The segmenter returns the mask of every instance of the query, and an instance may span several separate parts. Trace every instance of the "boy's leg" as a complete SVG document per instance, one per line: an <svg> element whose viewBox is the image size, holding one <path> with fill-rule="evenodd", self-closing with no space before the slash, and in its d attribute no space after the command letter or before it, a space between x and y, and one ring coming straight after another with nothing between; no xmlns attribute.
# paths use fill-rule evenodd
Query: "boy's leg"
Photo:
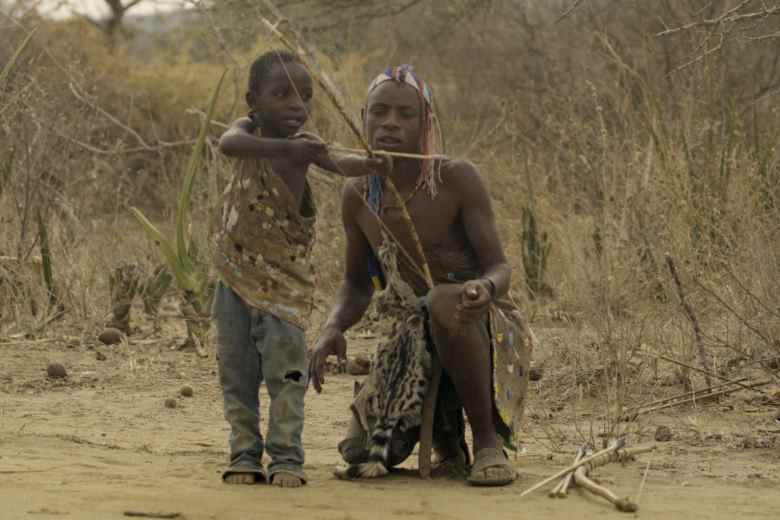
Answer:
<svg viewBox="0 0 780 520"><path fill-rule="evenodd" d="M251 484L265 479L261 462L262 454L262 437L259 430L259 402L258 397L261 374L260 359L251 337L251 317L249 307L228 287L219 282L216 290L213 313L216 322L217 336L216 340L219 372L224 401L224 414L231 427L231 432L229 440L231 456L230 467L223 475L223 480L227 483L238 484Z"/></svg>
<svg viewBox="0 0 780 520"><path fill-rule="evenodd" d="M305 483L306 477L303 470L304 454L301 440L304 417L304 396L307 380L306 340L302 330L269 314L263 314L252 332L262 359L262 372L270 398L269 422L266 446L267 451L272 460L268 470L269 479L273 484L285 487L298 487Z"/></svg>

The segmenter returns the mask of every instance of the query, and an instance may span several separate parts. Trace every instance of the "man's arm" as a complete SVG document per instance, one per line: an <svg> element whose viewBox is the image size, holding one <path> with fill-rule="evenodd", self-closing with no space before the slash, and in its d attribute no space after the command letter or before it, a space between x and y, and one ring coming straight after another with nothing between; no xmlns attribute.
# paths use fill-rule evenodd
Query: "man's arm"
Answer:
<svg viewBox="0 0 780 520"><path fill-rule="evenodd" d="M261 137L253 133L253 124L250 118L244 117L233 122L232 126L220 137L219 148L222 153L230 157L239 158L266 158L271 159L285 157L302 162L309 163L314 162L322 156L327 156L327 149L324 143L318 140L311 139L306 136L298 139L288 139Z"/></svg>
<svg viewBox="0 0 780 520"><path fill-rule="evenodd" d="M466 310L472 309L478 312L483 311L491 301L506 294L509 289L511 278L511 267L506 258L497 230L490 197L480 176L473 164L463 161L455 161L448 166L452 169L448 176L460 196L461 215L467 238L476 254L484 275L475 281L464 284L464 293L463 305Z"/></svg>
<svg viewBox="0 0 780 520"><path fill-rule="evenodd" d="M362 204L359 193L355 189L355 181L347 181L342 196L342 220L346 235L345 276L337 295L336 302L311 354L310 367L310 378L316 391L320 394L324 380L325 361L329 355L335 355L342 360L346 360L346 342L343 333L360 320L369 305L373 292L368 273L367 261L371 246L357 223L356 217Z"/></svg>

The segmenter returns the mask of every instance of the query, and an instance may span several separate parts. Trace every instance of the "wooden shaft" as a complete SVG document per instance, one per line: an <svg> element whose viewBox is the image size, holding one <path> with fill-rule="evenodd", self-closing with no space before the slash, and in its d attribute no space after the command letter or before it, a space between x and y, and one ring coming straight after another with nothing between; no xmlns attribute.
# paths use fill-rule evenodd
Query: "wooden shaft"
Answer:
<svg viewBox="0 0 780 520"><path fill-rule="evenodd" d="M627 498L622 499L618 497L608 489L597 484L588 478L588 466L577 468L574 473L574 477L576 484L594 494L602 497L606 499L616 507L619 511L626 512L635 512L639 509L637 505Z"/></svg>
<svg viewBox="0 0 780 520"><path fill-rule="evenodd" d="M566 474L563 479L559 485L556 496L560 498L565 498L571 483L574 474L575 473L571 472ZM579 462L585 455L585 451L581 446L578 450L573 463Z"/></svg>
<svg viewBox="0 0 780 520"><path fill-rule="evenodd" d="M585 457L578 462L562 470L534 485L521 493L520 498L536 490L574 470L598 458L612 453L620 449L625 444L622 442L615 443L615 445L598 452L590 457Z"/></svg>

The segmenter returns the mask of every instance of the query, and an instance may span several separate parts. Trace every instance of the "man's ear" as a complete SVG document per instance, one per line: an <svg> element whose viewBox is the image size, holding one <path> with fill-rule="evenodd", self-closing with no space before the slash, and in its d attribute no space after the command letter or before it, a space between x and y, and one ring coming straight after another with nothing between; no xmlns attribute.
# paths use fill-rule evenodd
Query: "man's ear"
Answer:
<svg viewBox="0 0 780 520"><path fill-rule="evenodd" d="M245 97L247 104L250 108L254 110L256 107L255 108L255 103L256 99L254 93L251 91L247 91Z"/></svg>

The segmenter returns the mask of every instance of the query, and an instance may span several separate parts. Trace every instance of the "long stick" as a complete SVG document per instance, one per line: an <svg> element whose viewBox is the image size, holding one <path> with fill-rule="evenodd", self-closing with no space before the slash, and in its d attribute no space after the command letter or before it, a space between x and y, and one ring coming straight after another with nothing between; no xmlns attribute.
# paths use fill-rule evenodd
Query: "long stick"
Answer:
<svg viewBox="0 0 780 520"><path fill-rule="evenodd" d="M570 485L573 474L572 472L566 474L558 485L551 491L549 496L553 498L566 498L568 489ZM573 463L579 462L585 455L585 451L581 446L577 450Z"/></svg>
<svg viewBox="0 0 780 520"><path fill-rule="evenodd" d="M638 506L628 498L620 498L606 488L597 484L588 478L588 466L578 468L574 473L574 478L577 485L586 489L592 493L602 497L606 499L614 505L620 512L637 512Z"/></svg>
<svg viewBox="0 0 780 520"><path fill-rule="evenodd" d="M695 396L684 400L670 402L649 408L640 410L636 410L623 416L623 420L632 420L638 416L685 404L730 394L739 391L743 390L746 388L737 387ZM753 388L767 385L771 383L771 380L761 381L747 386Z"/></svg>
<svg viewBox="0 0 780 520"><path fill-rule="evenodd" d="M670 357L661 354L653 353L641 350L637 351L640 355L644 355L661 359L674 364L699 372L710 375L710 376L739 386L745 389L752 390L765 396L765 392L752 388L748 385L744 385L736 380L729 380L729 379L716 374L707 372L699 368L692 366Z"/></svg>
<svg viewBox="0 0 780 520"><path fill-rule="evenodd" d="M329 150L353 153L367 153L370 155L378 155L383 156L405 158L425 160L439 160L447 158L447 155L437 154L420 154L400 152L394 152L383 150L370 149L370 151L360 148L353 148L328 145Z"/></svg>
<svg viewBox="0 0 780 520"><path fill-rule="evenodd" d="M324 74L311 64L302 46L296 45L287 38L272 24L265 17L261 17L262 21L273 35L292 52L297 55L303 65L327 95L352 132L369 155L373 153L368 143L353 121L348 115L336 93L335 87ZM422 416L421 433L419 455L419 469L421 476L430 476L431 462L432 437L434 410L438 394L438 385L431 385L425 398ZM425 280L428 289L432 289L434 284L429 265L427 261L417 232L406 205L391 178L385 178L387 185L397 200L403 220L409 229L420 259ZM441 376L441 368L438 363L435 352L432 356L433 381L438 381ZM265 0L265 3L271 11L281 18L281 14L270 0ZM302 37L293 30L293 34L299 42L304 41Z"/></svg>
<svg viewBox="0 0 780 520"><path fill-rule="evenodd" d="M749 378L744 377L739 379L714 386L710 388L706 388L687 392L670 397L649 402L636 406L630 410L631 412L668 403L680 399L685 399L697 396L698 395L704 395L708 394L712 391L720 389L723 387L745 381Z"/></svg>
<svg viewBox="0 0 780 520"><path fill-rule="evenodd" d="M711 365L703 343L701 329L693 309L687 300L685 293L672 257L667 252L666 257L666 261L673 279L675 283L681 304L692 326L694 333L700 365L705 372L705 382L708 388L711 388L711 380L709 374L711 371Z"/></svg>

